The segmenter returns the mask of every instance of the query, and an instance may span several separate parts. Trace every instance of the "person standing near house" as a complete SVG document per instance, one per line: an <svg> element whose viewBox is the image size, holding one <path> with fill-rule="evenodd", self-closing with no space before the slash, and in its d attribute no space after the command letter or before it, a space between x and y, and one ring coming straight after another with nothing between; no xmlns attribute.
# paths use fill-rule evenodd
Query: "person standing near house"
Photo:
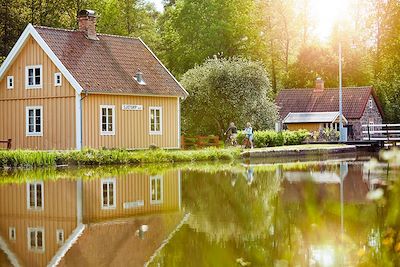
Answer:
<svg viewBox="0 0 400 267"><path fill-rule="evenodd" d="M246 136L246 137L250 143L251 147L252 150L253 148L253 130L251 126L250 122L247 122L246 127L244 131L244 132Z"/></svg>
<svg viewBox="0 0 400 267"><path fill-rule="evenodd" d="M227 138L231 144L232 145L236 145L237 143L237 128L234 123L235 122L231 122L227 130L225 131L224 135L225 135L229 136Z"/></svg>

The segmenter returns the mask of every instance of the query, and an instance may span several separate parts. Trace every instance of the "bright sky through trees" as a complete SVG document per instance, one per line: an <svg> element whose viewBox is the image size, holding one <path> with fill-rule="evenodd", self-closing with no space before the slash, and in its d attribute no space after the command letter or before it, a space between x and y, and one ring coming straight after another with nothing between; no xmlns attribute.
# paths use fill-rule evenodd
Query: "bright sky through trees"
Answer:
<svg viewBox="0 0 400 267"><path fill-rule="evenodd" d="M326 41L329 37L331 33L332 29L334 25L338 20L342 20L348 14L349 4L350 0L310 0L310 14L314 21L315 25L315 32L321 41Z"/></svg>

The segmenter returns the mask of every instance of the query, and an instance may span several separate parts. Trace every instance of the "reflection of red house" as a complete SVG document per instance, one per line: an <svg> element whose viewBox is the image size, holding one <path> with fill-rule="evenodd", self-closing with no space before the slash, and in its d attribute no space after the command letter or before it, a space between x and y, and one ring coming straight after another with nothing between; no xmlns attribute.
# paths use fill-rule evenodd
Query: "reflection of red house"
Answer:
<svg viewBox="0 0 400 267"><path fill-rule="evenodd" d="M306 201L307 197L307 194L312 194L312 196L320 202L329 200L336 201L340 201L340 181L339 174L325 171L320 173L325 177L329 175L333 177L337 176L337 182L323 182L319 183L311 180L312 178L310 172L302 172L303 179L297 179L297 181L290 181L285 179L282 185L282 200L287 203L300 202ZM354 204L367 202L366 196L369 190L367 184L363 178L363 165L349 165L347 174L344 179L343 185L344 201L346 203L352 203ZM285 172L285 176L291 176L290 172ZM312 172L313 177L318 176L318 173ZM295 174L299 176L300 171Z"/></svg>

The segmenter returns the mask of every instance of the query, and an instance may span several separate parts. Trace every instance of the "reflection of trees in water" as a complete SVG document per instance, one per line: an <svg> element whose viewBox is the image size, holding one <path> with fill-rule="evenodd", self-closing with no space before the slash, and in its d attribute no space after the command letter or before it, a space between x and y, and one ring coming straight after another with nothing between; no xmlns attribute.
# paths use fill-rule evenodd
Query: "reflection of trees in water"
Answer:
<svg viewBox="0 0 400 267"><path fill-rule="evenodd" d="M183 174L183 202L186 209L192 213L192 217L189 221L189 225L197 231L206 233L210 240L217 242L225 242L229 240L246 241L260 239L268 235L271 224L273 209L271 201L276 196L280 186L280 182L273 172L260 172L255 174L253 183L250 186L242 173L223 172L216 175L212 175L200 172L192 172ZM235 181L233 186L231 180Z"/></svg>

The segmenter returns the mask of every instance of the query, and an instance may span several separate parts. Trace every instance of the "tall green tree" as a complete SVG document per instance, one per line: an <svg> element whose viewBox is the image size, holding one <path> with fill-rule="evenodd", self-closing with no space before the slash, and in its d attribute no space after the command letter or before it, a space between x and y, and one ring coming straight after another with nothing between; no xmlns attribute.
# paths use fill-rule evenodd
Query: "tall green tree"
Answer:
<svg viewBox="0 0 400 267"><path fill-rule="evenodd" d="M272 128L277 118L277 109L274 103L267 97L271 90L268 77L263 66L259 63L240 58L220 59L208 59L203 65L195 67L184 74L182 78L182 84L188 91L190 95L183 103L182 107L183 121L183 131L187 134L213 134L220 135L232 120L239 128L244 127L246 122L252 122L254 129L261 129Z"/></svg>
<svg viewBox="0 0 400 267"><path fill-rule="evenodd" d="M250 56L252 44L256 43L260 35L260 31L257 27L253 18L257 13L256 7L253 0L238 0L226 1L204 0L193 1L189 0L177 0L174 5L167 6L165 11L160 21L161 42L158 50L161 54L163 61L175 75L180 76L189 69L193 68L196 64L200 64L206 59L218 54L227 57L237 55Z"/></svg>

